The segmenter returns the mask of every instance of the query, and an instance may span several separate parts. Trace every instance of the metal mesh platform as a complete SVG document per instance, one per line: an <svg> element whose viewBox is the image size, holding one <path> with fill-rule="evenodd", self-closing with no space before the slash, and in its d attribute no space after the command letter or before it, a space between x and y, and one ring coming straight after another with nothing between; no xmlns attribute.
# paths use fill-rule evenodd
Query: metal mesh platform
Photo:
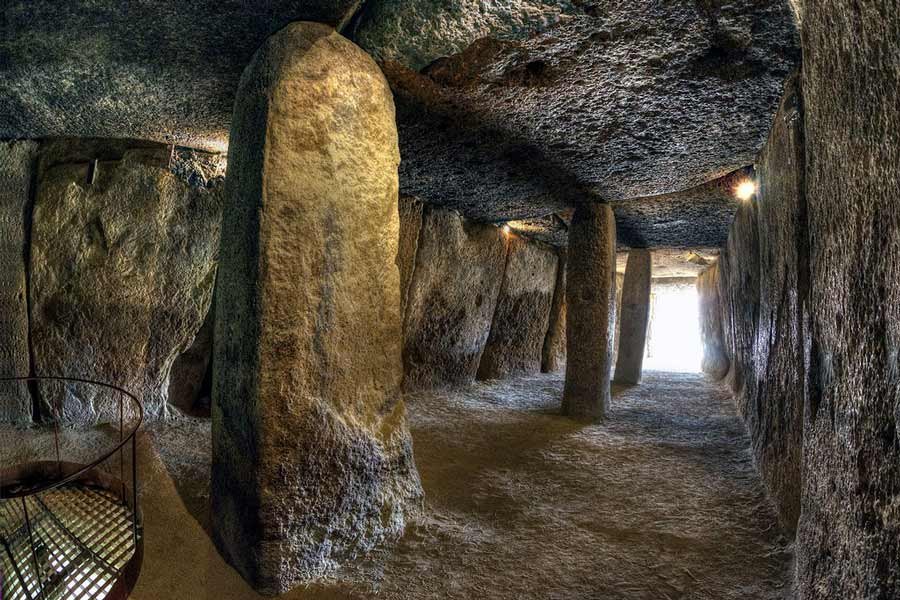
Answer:
<svg viewBox="0 0 900 600"><path fill-rule="evenodd" d="M81 482L74 482L30 496L0 501L0 569L3 600L30 600L105 599L136 551L137 532L133 513L121 497L107 490Z"/></svg>

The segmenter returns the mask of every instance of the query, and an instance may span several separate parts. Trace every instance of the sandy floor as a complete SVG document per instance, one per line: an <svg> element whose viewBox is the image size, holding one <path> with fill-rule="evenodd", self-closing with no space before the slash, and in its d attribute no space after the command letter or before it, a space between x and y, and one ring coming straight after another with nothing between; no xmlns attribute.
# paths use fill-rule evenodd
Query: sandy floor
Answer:
<svg viewBox="0 0 900 600"><path fill-rule="evenodd" d="M727 393L692 375L648 373L642 386L616 390L608 421L602 425L580 425L557 415L562 385L561 376L545 375L477 385L462 391L420 394L408 399L417 462L427 497L427 509L396 545L373 554L368 561L336 575L326 594L330 597L438 598L771 599L786 597L790 555L752 465L746 434ZM151 429L186 507L206 530L208 522L208 421L186 419ZM327 590L309 590L305 597L318 597Z"/></svg>
<svg viewBox="0 0 900 600"><path fill-rule="evenodd" d="M463 391L421 394L408 399L417 462L427 497L426 512L411 525L402 539L326 582L284 595L281 600L374 597L396 599L452 598L667 599L780 599L788 596L790 554L751 462L746 435L727 394L694 376L649 373L641 386L616 391L607 423L585 426L556 415L563 382L559 376L545 375L476 385ZM133 598L259 599L219 557L203 530L208 528L210 433L209 420L185 418L147 427L151 437L141 439L139 458L145 526L144 566ZM0 429L0 456L5 464L46 454L52 448L50 436ZM63 454L91 453L109 443L108 429L64 435Z"/></svg>

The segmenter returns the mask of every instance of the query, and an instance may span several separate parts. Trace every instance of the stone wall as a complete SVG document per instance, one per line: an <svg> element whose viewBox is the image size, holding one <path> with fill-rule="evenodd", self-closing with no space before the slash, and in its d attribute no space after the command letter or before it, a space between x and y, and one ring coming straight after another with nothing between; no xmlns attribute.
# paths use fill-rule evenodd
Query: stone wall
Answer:
<svg viewBox="0 0 900 600"><path fill-rule="evenodd" d="M798 534L798 568L800 596L803 600L833 598L899 598L900 592L900 428L900 203L897 196L900 183L900 54L900 6L896 0L861 0L851 3L834 0L803 1L803 87L809 265L810 363L804 428L802 510Z"/></svg>
<svg viewBox="0 0 900 600"><path fill-rule="evenodd" d="M402 256L400 260L413 261L413 268L401 266L401 275L408 279L401 283L401 289L407 289L404 320L404 350L405 390L412 391L444 386L464 385L474 381L490 331L504 273L506 258L506 240L498 227L470 222L451 211L425 205L418 234L415 254ZM416 213L401 209L401 219L415 218ZM410 227L401 224L401 231Z"/></svg>
<svg viewBox="0 0 900 600"><path fill-rule="evenodd" d="M786 528L797 533L796 590L799 599L900 597L900 578L895 561L900 552L900 380L897 357L900 344L900 209L896 198L900 172L900 146L894 133L900 128L900 56L896 51L900 20L895 1L866 0L852 5L828 0L800 5L805 63L800 77L789 80L768 141L758 159L758 198L740 207L716 270L725 350L732 367L728 379L750 432L756 462ZM710 311L705 311L707 328L716 327Z"/></svg>
<svg viewBox="0 0 900 600"><path fill-rule="evenodd" d="M38 145L33 141L0 143L0 377L22 377L30 375L28 302L27 291L27 244L35 163ZM0 423L28 423L32 417L32 400L27 386L19 383L0 383Z"/></svg>
<svg viewBox="0 0 900 600"><path fill-rule="evenodd" d="M554 250L538 242L532 242L517 236L509 236L507 258L503 280L489 335L477 374L479 379L496 379L522 374L540 372L543 346L548 333L549 319L557 278L558 257Z"/></svg>
<svg viewBox="0 0 900 600"><path fill-rule="evenodd" d="M804 168L802 122L799 117L801 98L796 75L787 82L784 96L768 140L759 157L756 174L760 185L756 199L739 207L727 244L717 263L705 271L697 283L701 301L701 324L704 340L704 370L715 379L726 375L751 436L755 461L785 529L794 531L800 514L805 331L807 327L807 273L806 202L803 189Z"/></svg>
<svg viewBox="0 0 900 600"><path fill-rule="evenodd" d="M556 296L560 283L565 288L564 272L558 279L559 251L549 246L502 230L495 225L473 222L450 210L423 203L406 196L400 198L400 241L398 255L403 309L405 386L406 391L467 385L478 379L490 379L537 372L547 363L548 339L558 369L565 360L565 320L564 295Z"/></svg>
<svg viewBox="0 0 900 600"><path fill-rule="evenodd" d="M10 305L0 326L0 372L86 378L116 384L141 398L147 418L167 415L171 366L193 342L209 311L215 277L221 214L220 180L215 177L223 158L140 141L79 139L13 143L0 145L0 168L4 179L0 225L9 230L0 253L0 301ZM4 394L2 421L19 421L59 416L68 423L86 425L118 418L117 398L85 385L44 384L32 387L28 399L20 396L28 387L17 386L20 397L13 402ZM205 378L205 366L190 377Z"/></svg>

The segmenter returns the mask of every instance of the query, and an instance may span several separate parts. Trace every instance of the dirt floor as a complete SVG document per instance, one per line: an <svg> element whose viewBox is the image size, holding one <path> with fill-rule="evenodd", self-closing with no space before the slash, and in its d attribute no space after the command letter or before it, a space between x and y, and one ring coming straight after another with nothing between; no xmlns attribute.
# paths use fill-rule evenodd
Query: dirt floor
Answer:
<svg viewBox="0 0 900 600"><path fill-rule="evenodd" d="M786 597L791 554L751 461L748 438L727 393L694 375L649 372L641 386L616 390L608 420L602 425L581 425L557 415L563 379L556 374L477 384L462 391L417 394L408 399L416 459L427 498L426 513L409 526L402 541L371 556L364 564L335 575L337 588L352 597L417 598L779 599ZM208 525L208 443L208 421L187 419L152 429L156 442L189 510L206 529Z"/></svg>
<svg viewBox="0 0 900 600"><path fill-rule="evenodd" d="M283 599L361 598L420 599L430 598L501 599L523 598L594 599L780 599L789 597L790 546L777 529L775 516L752 465L747 437L728 394L693 375L647 373L641 386L616 390L606 424L582 425L557 415L562 386L561 375L543 375L475 385L462 391L418 394L408 399L415 454L427 498L425 512L411 523L402 539L318 585L286 594ZM147 427L155 443L144 442L145 560L134 598L258 598L215 553L202 530L208 529L210 421L188 417ZM16 458L35 452L17 444ZM0 434L8 451L12 434Z"/></svg>

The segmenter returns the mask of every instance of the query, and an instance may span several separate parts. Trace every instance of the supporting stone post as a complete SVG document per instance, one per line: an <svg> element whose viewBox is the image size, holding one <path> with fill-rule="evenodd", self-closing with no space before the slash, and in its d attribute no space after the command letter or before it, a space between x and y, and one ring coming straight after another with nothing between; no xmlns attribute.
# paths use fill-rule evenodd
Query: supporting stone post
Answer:
<svg viewBox="0 0 900 600"><path fill-rule="evenodd" d="M212 524L215 541L226 559L261 592L274 594L321 575L403 529L405 509L421 495L400 390L402 376L399 272L395 263L399 233L397 201L399 153L392 94L374 60L329 27L312 23L295 23L281 30L262 46L244 72L237 94L231 130L219 277L217 286L213 402Z"/></svg>
<svg viewBox="0 0 900 600"><path fill-rule="evenodd" d="M616 383L637 384L641 379L643 359L645 352L649 318L651 280L652 274L652 262L650 250L645 249L631 249L628 255L623 286L620 320L620 333L614 380Z"/></svg>
<svg viewBox="0 0 900 600"><path fill-rule="evenodd" d="M566 328L567 358L564 393L562 405L564 414L581 419L602 419L609 404L612 343L615 320L615 265L616 231L613 211L608 204L587 203L578 207L575 212L569 234L569 252L567 264L567 324Z"/></svg>

